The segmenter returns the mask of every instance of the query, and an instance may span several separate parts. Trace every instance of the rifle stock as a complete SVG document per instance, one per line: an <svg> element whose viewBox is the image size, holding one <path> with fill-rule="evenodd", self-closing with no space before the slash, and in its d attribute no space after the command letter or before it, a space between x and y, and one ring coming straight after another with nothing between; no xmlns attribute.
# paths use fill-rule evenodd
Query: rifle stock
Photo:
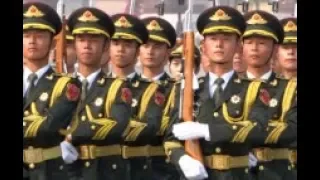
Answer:
<svg viewBox="0 0 320 180"><path fill-rule="evenodd" d="M193 112L194 96L193 85L194 63L194 32L190 31L186 32L184 32L183 49L185 61L184 66L184 82L182 113L182 119L185 121L191 121L193 118ZM203 162L203 159L200 147L199 142L198 140L186 140L185 143L185 151L192 157L200 161L201 162Z"/></svg>

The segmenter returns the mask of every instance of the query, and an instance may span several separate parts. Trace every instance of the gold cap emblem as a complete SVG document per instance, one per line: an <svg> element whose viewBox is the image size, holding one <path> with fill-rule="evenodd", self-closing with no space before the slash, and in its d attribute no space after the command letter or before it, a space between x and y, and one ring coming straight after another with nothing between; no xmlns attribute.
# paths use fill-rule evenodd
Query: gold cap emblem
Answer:
<svg viewBox="0 0 320 180"><path fill-rule="evenodd" d="M24 12L24 16L29 18L34 17L38 17L36 18L44 16L44 13L39 10L36 6L32 5L32 7L31 5L25 14Z"/></svg>
<svg viewBox="0 0 320 180"><path fill-rule="evenodd" d="M265 24L268 22L262 18L260 14L256 13L251 17L252 18L248 20L247 23L250 24Z"/></svg>
<svg viewBox="0 0 320 180"><path fill-rule="evenodd" d="M125 16L122 16L114 23L116 27L119 27L128 28L132 27L132 25L127 19Z"/></svg>
<svg viewBox="0 0 320 180"><path fill-rule="evenodd" d="M159 24L156 20L152 20L147 26L147 29L151 31L162 31L163 30Z"/></svg>
<svg viewBox="0 0 320 180"><path fill-rule="evenodd" d="M222 9L220 9L216 11L209 19L213 21L226 21L232 19L232 18L225 13Z"/></svg>
<svg viewBox="0 0 320 180"><path fill-rule="evenodd" d="M286 32L297 31L297 26L294 22L290 21L288 21L286 25L284 27L284 31Z"/></svg>
<svg viewBox="0 0 320 180"><path fill-rule="evenodd" d="M85 11L82 16L81 16L77 19L82 22L95 22L99 20L97 17L92 14L93 13L89 11Z"/></svg>

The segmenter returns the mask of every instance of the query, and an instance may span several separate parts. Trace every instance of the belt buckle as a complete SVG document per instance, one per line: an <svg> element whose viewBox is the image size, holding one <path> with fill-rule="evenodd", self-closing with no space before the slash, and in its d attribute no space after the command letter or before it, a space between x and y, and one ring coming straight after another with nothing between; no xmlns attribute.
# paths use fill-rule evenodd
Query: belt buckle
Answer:
<svg viewBox="0 0 320 180"><path fill-rule="evenodd" d="M213 168L219 170L223 170L230 169L230 156L224 155L214 155L212 158L212 162Z"/></svg>
<svg viewBox="0 0 320 180"><path fill-rule="evenodd" d="M296 163L297 161L297 151L295 150L291 150L289 154L289 159L291 163Z"/></svg>
<svg viewBox="0 0 320 180"><path fill-rule="evenodd" d="M258 149L255 154L258 160L264 161L266 162L271 161L273 160L272 151L270 148L260 148L262 149Z"/></svg>
<svg viewBox="0 0 320 180"><path fill-rule="evenodd" d="M41 148L38 148L34 149L33 147L29 147L27 150L23 150L24 155L23 153L24 162L27 163L38 163L43 162L43 152Z"/></svg>
<svg viewBox="0 0 320 180"><path fill-rule="evenodd" d="M96 146L95 146L89 145L91 146L80 146L80 149L81 159L95 159L96 157Z"/></svg>
<svg viewBox="0 0 320 180"><path fill-rule="evenodd" d="M151 146L147 145L143 147L143 151L147 157L150 157L151 154L150 150L151 151L150 147Z"/></svg>

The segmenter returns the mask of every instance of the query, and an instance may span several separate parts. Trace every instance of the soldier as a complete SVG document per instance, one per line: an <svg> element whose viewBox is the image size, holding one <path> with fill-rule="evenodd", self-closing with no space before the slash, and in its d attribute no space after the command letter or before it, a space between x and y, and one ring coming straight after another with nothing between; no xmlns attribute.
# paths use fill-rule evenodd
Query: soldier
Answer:
<svg viewBox="0 0 320 180"><path fill-rule="evenodd" d="M171 53L169 59L169 68L172 78L176 79L178 82L182 77L184 63L183 52L183 45L178 45ZM201 59L199 50L195 47L194 54L194 63L195 67L194 72L197 75L200 69L200 59Z"/></svg>
<svg viewBox="0 0 320 180"><path fill-rule="evenodd" d="M282 70L282 75L285 79L289 79L297 76L297 19L295 18L287 18L280 21L283 27L285 33L285 37L283 43L279 46L277 55L278 63Z"/></svg>
<svg viewBox="0 0 320 180"><path fill-rule="evenodd" d="M281 25L282 24L284 31L284 39L283 43L279 46L277 56L280 65L283 71L282 74L285 79L297 78L297 19L295 18L286 18L280 21ZM293 174L295 179L297 179L297 141L296 141L290 145L290 152L289 159L291 163Z"/></svg>
<svg viewBox="0 0 320 180"><path fill-rule="evenodd" d="M142 67L142 73L141 77L146 80L156 82L157 86L150 86L147 90L151 93L143 93L146 98L154 93L150 92L156 92L150 101L151 105L158 107L151 111L146 111L145 117L148 118L147 129L144 130L143 126L145 123L138 126L129 133L130 136L127 136L128 141L127 151L132 150L132 152L136 152L135 157L129 157L131 172L131 178L136 179L174 180L179 178L179 174L175 167L166 161L166 156L163 145L167 143L165 137L170 124L169 118L175 99L175 93L174 82L164 70L164 67L167 63L171 49L175 46L176 40L176 34L174 29L169 22L157 17L150 17L142 20L149 33L148 41L140 47L140 60ZM142 128L143 131L139 134L138 138L135 138L135 129ZM145 106L147 102L140 102L140 109ZM143 97L142 96L142 100L147 99ZM159 88L155 91L156 87Z"/></svg>
<svg viewBox="0 0 320 180"><path fill-rule="evenodd" d="M246 72L247 67L243 59L242 54L242 44L237 50L237 51L234 56L233 59L233 70L234 68L235 72L237 72L240 77L244 77Z"/></svg>
<svg viewBox="0 0 320 180"><path fill-rule="evenodd" d="M58 14L50 7L41 3L32 2L23 5L23 57L24 61L23 84L23 172L24 178L28 177L31 180L53 180L58 179L62 180L67 179L67 175L63 166L64 163L61 157L60 142L63 141L67 126L70 124L80 96L80 83L76 78L63 76L54 72L48 61L49 52L53 44L53 37L59 33L62 25Z"/></svg>
<svg viewBox="0 0 320 180"><path fill-rule="evenodd" d="M291 109L292 100L295 93L296 83L295 81L288 81L283 79L277 78L270 66L270 61L277 47L277 45L282 43L284 37L284 33L281 24L275 16L263 11L251 11L244 16L247 23L247 27L243 36L243 56L247 63L248 67L247 72L247 76L249 79L253 79L257 78L267 83L265 86L270 93L270 98L268 112L270 117L268 126L265 130L266 134L261 134L261 137L265 135L264 141L255 143L253 145L254 147L253 152L258 161L258 166L257 179L280 179L287 180L292 179L291 167L288 160L289 154L288 150L289 144L295 140L297 135L296 128L296 119L293 114L296 113L296 108Z"/></svg>
<svg viewBox="0 0 320 180"><path fill-rule="evenodd" d="M124 173L126 166L121 153L121 144L127 132L131 110L132 93L127 84L123 79L118 79L108 78L106 74L101 71L101 59L104 51L108 51L110 43L110 39L113 35L115 30L113 23L110 17L101 10L94 8L85 7L77 10L72 13L69 18L68 25L75 39L74 44L79 65L78 74L79 78L82 83L82 88L81 101L76 116L79 118L78 127L72 127L71 141L72 145L68 142L64 142L64 150L68 154L65 159L66 163L70 164L68 168L70 179L93 180L111 180L126 179L126 174ZM74 161L76 158L68 155L73 153L75 157L79 154L78 160ZM76 147L77 152L70 150L72 146Z"/></svg>
<svg viewBox="0 0 320 180"><path fill-rule="evenodd" d="M137 61L137 58L139 54L139 47L147 41L148 37L148 32L145 27L142 21L135 17L131 15L127 14L117 14L112 16L112 19L116 28L116 32L112 38L110 50L110 54L112 66L112 71L110 74L110 76L127 78L134 81L139 79L139 75L135 72L135 65Z"/></svg>
<svg viewBox="0 0 320 180"><path fill-rule="evenodd" d="M202 152L204 156L204 164L206 168L199 161L192 158L184 152L182 148L170 149L169 153L171 161L180 167L187 179L202 179L207 178L211 180L247 180L250 176L248 173L248 154L251 149L251 143L259 140L260 135L266 126L268 118L265 110L269 101L269 94L267 90L259 87L263 84L259 81L250 82L244 79L240 79L233 69L233 58L235 53L241 42L241 36L245 29L246 25L243 17L240 12L232 8L224 6L217 6L219 7L210 8L201 13L197 21L197 26L198 30L204 37L203 48L203 52L211 60L210 71L200 85L198 92L199 99L196 101L199 105L195 112L196 118L196 122L185 122L174 125L172 131L173 135L181 140L199 139ZM175 116L174 117L176 122L180 121Z"/></svg>

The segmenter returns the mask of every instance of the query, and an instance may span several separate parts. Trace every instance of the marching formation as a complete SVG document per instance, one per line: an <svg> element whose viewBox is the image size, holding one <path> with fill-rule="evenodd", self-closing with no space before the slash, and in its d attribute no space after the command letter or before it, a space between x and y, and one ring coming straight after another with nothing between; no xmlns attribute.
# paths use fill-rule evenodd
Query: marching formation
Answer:
<svg viewBox="0 0 320 180"><path fill-rule="evenodd" d="M67 23L63 23L54 9L42 3L32 2L23 4L23 180L201 180L297 180L297 18L288 18L279 20L272 14L259 10L250 11L243 15L236 9L225 6L218 6L210 8L201 13L196 22L197 31L203 36L200 47L196 47L188 38L190 34L177 35L173 26L167 21L159 17L151 17L140 19L130 14L120 13L111 16L101 10L91 7L85 7L75 10L68 18ZM54 46L57 34L65 30L66 60L66 73L59 72L49 63L51 50ZM196 77L201 68L207 73L204 77ZM141 67L142 73L136 72L137 62ZM106 66L109 62L112 66L110 70ZM164 70L168 64L169 72Z"/></svg>

